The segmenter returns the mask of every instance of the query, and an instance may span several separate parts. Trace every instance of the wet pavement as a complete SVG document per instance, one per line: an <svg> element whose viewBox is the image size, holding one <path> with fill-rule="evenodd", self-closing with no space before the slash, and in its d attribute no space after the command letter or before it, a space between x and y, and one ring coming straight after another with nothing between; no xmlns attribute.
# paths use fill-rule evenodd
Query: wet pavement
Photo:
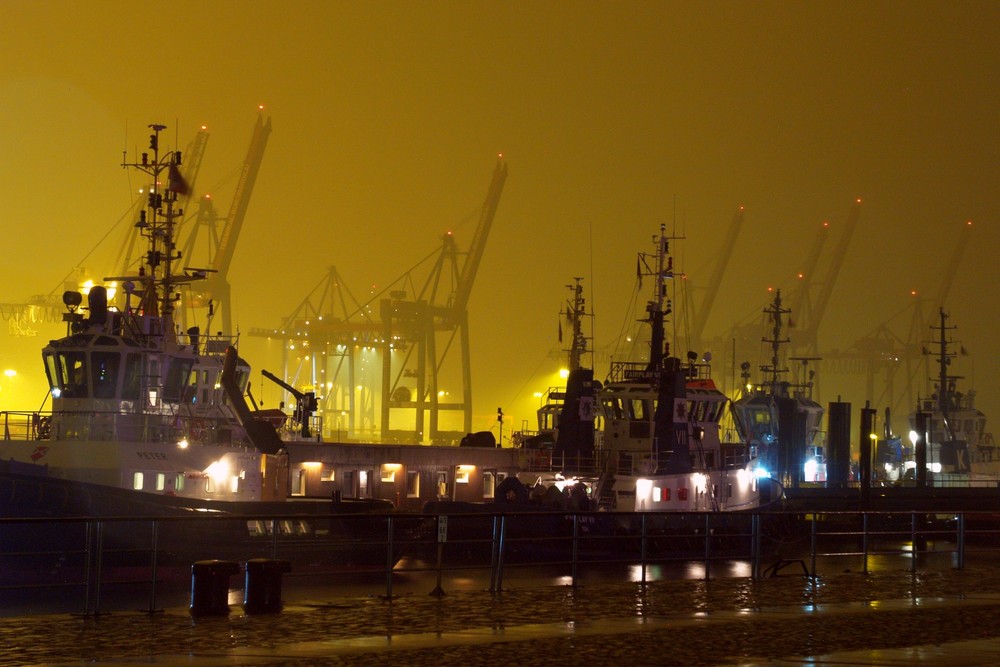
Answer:
<svg viewBox="0 0 1000 667"><path fill-rule="evenodd" d="M504 664L534 665L547 663L655 665L902 665L916 662L939 665L1000 665L1000 567L918 572L841 573L810 578L788 569L778 577L587 584L577 587L507 585L501 594L469 589L437 595L409 593L389 600L376 596L336 597L319 588L313 596L298 590L279 613L247 614L233 591L229 615L192 617L187 606L168 608L156 613L119 611L93 616L58 614L0 618L0 665L98 665L334 665L381 664L430 666Z"/></svg>

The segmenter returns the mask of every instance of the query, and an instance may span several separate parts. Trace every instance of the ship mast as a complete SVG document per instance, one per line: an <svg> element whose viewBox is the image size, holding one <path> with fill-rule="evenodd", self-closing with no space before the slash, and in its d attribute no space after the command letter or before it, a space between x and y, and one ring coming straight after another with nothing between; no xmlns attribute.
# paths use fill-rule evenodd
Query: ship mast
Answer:
<svg viewBox="0 0 1000 667"><path fill-rule="evenodd" d="M582 356L588 353L587 344L587 339L584 334L582 325L583 319L587 315L581 277L574 277L574 285L566 285L573 293L572 299L567 302L566 310L563 314L569 322L571 327L571 343L569 352L569 372L582 368Z"/></svg>
<svg viewBox="0 0 1000 667"><path fill-rule="evenodd" d="M771 339L763 338L762 342L771 343L771 353L770 365L761 365L761 370L770 379L765 383L770 387L771 395L778 395L781 375L789 371L782 365L780 355L781 345L790 341L786 338L782 338L782 315L791 312L786 308L782 308L781 301L781 292L779 288L771 305L764 309L764 313L771 316L772 324Z"/></svg>
<svg viewBox="0 0 1000 667"><path fill-rule="evenodd" d="M671 301L667 297L666 280L673 277L673 259L669 254L669 239L665 233L665 225L661 224L659 237L653 237L657 247L655 263L655 270L651 271L646 263L646 257L644 253L640 254L640 278L645 265L645 275L653 274L656 280L654 298L647 303L647 320L651 326L650 356L647 371L658 374L662 367L662 363L669 350L665 340L665 330L664 326L665 316L671 314Z"/></svg>
<svg viewBox="0 0 1000 667"><path fill-rule="evenodd" d="M175 345L177 341L173 321L174 303L180 296L173 291L174 286L201 279L203 275L174 275L173 262L181 257L175 246L175 230L177 222L183 215L183 210L175 206L179 194L185 194L188 188L179 170L181 159L181 151L169 151L162 155L160 151L160 134L167 126L152 123L149 148L152 153L142 152L139 162L129 162L123 157L122 167L135 169L148 175L151 181L146 194L146 208L141 210L135 226L148 241L148 250L137 276L113 277L104 279L123 281L129 298L137 290L139 297L138 312L146 323L141 333L152 336L163 335L164 345Z"/></svg>
<svg viewBox="0 0 1000 667"><path fill-rule="evenodd" d="M961 376L949 375L947 371L952 359L956 356L949 346L946 331L958 328L946 324L948 316L941 307L939 311L940 323L937 328L938 332L938 344L939 348L937 360L938 364L938 379L937 406L951 440L956 440L950 416L950 408L955 403L953 387L955 380L962 379Z"/></svg>

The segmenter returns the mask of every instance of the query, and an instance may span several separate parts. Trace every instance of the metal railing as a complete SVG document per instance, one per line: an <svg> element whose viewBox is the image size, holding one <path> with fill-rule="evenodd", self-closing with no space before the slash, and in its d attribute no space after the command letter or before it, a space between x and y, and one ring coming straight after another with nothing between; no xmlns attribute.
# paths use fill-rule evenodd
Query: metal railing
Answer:
<svg viewBox="0 0 1000 667"><path fill-rule="evenodd" d="M913 512L832 512L817 514L774 512L687 513L555 512L463 513L459 514L292 514L281 516L217 516L117 518L0 519L0 614L13 613L6 603L13 598L57 597L65 610L96 616L118 601L115 591L128 590L127 608L135 609L137 595L151 613L165 594L175 599L188 588L193 563L206 560L283 559L290 563L290 576L303 578L366 573L374 594L393 600L397 579L419 574L437 581L432 593L443 593L446 573L475 570L488 577L490 593L500 593L509 579L543 566L559 573L574 588L587 571L629 572L630 581L643 582L683 571L684 578L742 576L758 579L792 573L813 577L845 571L963 569L971 556L991 567L1000 543L1000 515L976 512L942 515Z"/></svg>

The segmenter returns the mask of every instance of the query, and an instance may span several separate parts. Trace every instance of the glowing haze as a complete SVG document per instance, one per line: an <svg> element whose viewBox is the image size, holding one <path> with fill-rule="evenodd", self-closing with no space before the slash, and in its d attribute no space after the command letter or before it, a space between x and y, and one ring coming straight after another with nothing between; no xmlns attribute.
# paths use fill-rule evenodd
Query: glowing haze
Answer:
<svg viewBox="0 0 1000 667"><path fill-rule="evenodd" d="M792 295L824 221L830 230L811 281L823 280L855 200L862 199L860 217L818 332L820 353L848 350L866 335L914 343L933 337L928 326L911 332L913 291L933 302L950 274L945 305L967 355L954 363L989 417L1000 419L1000 289L997 278L1000 51L1000 5L989 2L753 2L235 2L68 2L8 0L0 6L5 36L0 45L0 182L5 236L0 262L0 303L22 304L35 294L60 293L77 266L105 274L119 251L136 185L119 167L123 153L145 150L148 123L164 123L172 147L185 148L203 124L211 134L197 187L228 206L260 104L274 126L229 274L239 330L276 327L335 266L352 293L363 301L438 249L442 235L452 230L460 249L469 245L499 152L510 170L470 300L475 429L494 429L498 405L509 415L504 434L533 418L534 393L555 382L562 357L557 318L574 276L582 277L594 319L597 377L633 320L636 252L649 250L661 224L686 239L674 245L696 307L704 297L735 212L744 206L744 222L705 326L706 339L717 340L716 370L730 384L740 360L726 350L734 325L757 322L773 287ZM62 325L7 321L0 379L0 410L37 408L45 393L39 349ZM880 402L887 381L841 359L822 380L820 401ZM263 340L243 337L243 352L252 363L278 371L281 361ZM954 273L948 267L964 233L972 235ZM748 362L764 363L756 343ZM277 400L273 386L261 398Z"/></svg>

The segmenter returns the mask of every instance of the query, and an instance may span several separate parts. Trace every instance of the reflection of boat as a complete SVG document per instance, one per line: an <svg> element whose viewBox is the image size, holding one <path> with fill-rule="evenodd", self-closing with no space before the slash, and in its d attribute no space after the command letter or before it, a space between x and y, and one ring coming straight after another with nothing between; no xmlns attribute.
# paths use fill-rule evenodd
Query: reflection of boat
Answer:
<svg viewBox="0 0 1000 667"><path fill-rule="evenodd" d="M650 326L649 357L642 362L612 362L607 383L593 381L593 371L577 365L570 370L566 390L549 394L558 398L558 409L549 404L540 409L540 433L549 428L555 434L551 462L566 475L594 475L594 497L601 508L628 511L742 510L758 507L762 491L745 443L722 443L720 423L726 409L726 398L711 378L708 354L701 358L690 352L685 362L669 353L664 323L670 309L666 283L675 276L667 237L661 228L654 255L640 254L640 274L654 277L654 297L647 303L645 320ZM571 353L571 362L580 356L577 350ZM595 422L601 425L595 434ZM531 474L521 473L522 480Z"/></svg>
<svg viewBox="0 0 1000 667"><path fill-rule="evenodd" d="M937 375L931 378L933 386L928 398L918 398L918 410L909 416L911 429L918 430L918 419L925 418L927 439L926 465L936 478L943 479L950 476L963 477L980 474L1000 475L1000 454L990 434L986 432L986 415L975 406L976 391L972 389L963 393L957 384L964 376L953 374L952 363L958 356L966 354L965 348L948 339L947 332L956 327L947 325L948 316L942 308L939 312L939 323L935 326L936 338L932 343L936 348ZM912 477L914 473L906 471L903 477ZM906 461L903 467L912 467Z"/></svg>
<svg viewBox="0 0 1000 667"><path fill-rule="evenodd" d="M187 188L180 174L181 152L159 150L162 125L151 125L150 152L126 166L144 174L149 183L136 227L149 244L142 265L133 275L104 279L108 286L121 285L117 299L107 286L94 286L85 297L75 290L64 293L66 336L48 343L42 354L52 398L51 412L4 413L4 439L0 442L2 514L7 516L120 515L135 507L148 514L189 513L194 506L220 511L293 512L295 507L286 502L288 476L286 446L271 423L250 409L242 397L249 381L250 366L236 354L236 337L202 334L196 326L179 333L174 315L181 288L205 277L206 270L183 266L174 240L182 212L177 197ZM328 504L328 511L387 510L391 503Z"/></svg>
<svg viewBox="0 0 1000 667"><path fill-rule="evenodd" d="M788 341L782 338L783 328L782 315L791 312L782 307L781 292L777 289L773 302L764 311L771 321L770 337L762 340L771 346L770 364L761 366L765 378L760 384L750 383L750 365L747 361L742 364L744 393L732 405L735 424L741 440L748 443L763 469L787 485L797 486L799 481L822 482L826 480L825 460L821 433L824 408L812 398L812 371L804 382L792 383L784 379L789 371L782 356L782 345ZM798 358L804 371L812 358Z"/></svg>

